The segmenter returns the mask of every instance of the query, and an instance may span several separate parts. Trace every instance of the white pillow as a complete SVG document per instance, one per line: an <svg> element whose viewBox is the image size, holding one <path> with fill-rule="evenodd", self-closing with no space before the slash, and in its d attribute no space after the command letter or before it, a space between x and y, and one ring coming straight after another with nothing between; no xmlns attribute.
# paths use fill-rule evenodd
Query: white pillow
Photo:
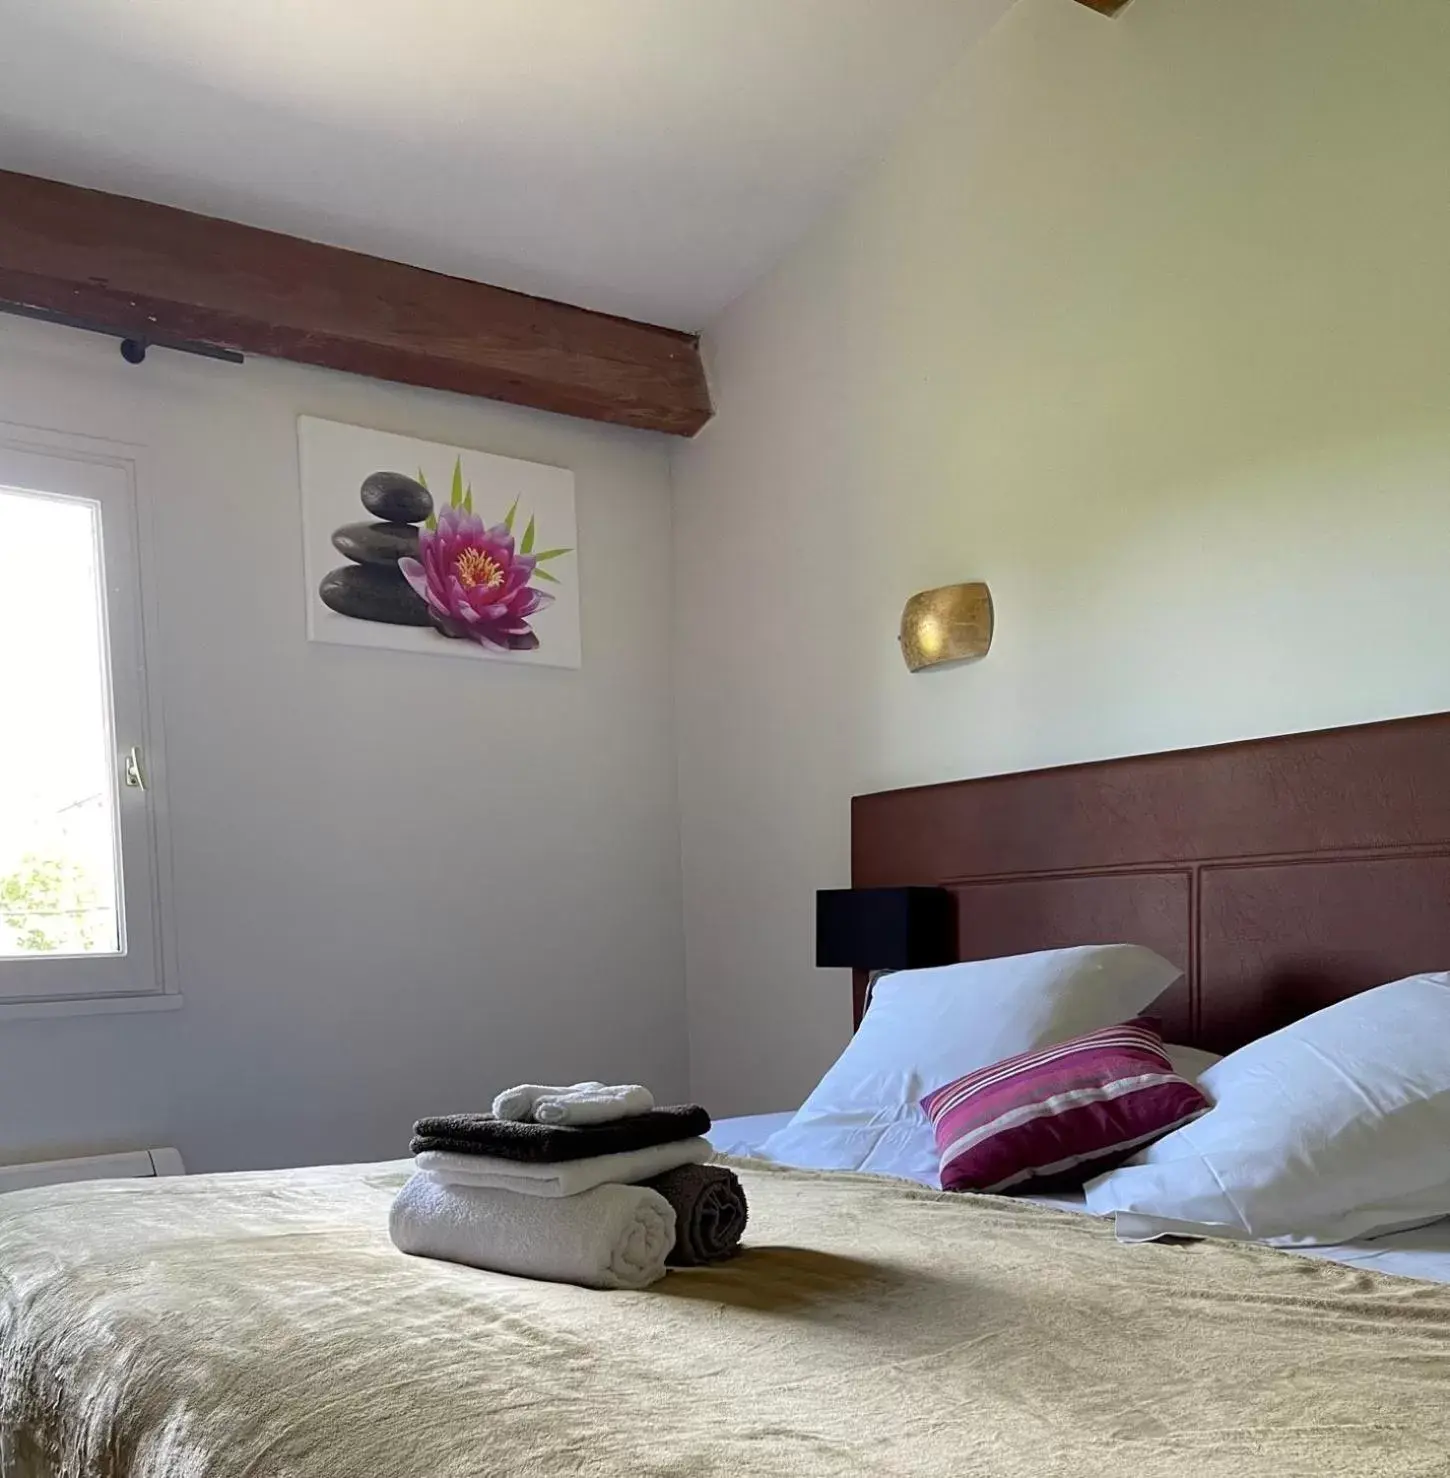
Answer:
<svg viewBox="0 0 1450 1478"><path fill-rule="evenodd" d="M938 1159L933 1133L918 1103L925 1094L949 1080L1012 1055L1065 1040L1133 1017L1177 980L1182 972L1160 956L1139 945L1081 947L891 974L879 980L861 1027L788 1125L767 1139L759 1152L769 1159L810 1168L873 1171L936 1182Z"/></svg>
<svg viewBox="0 0 1450 1478"><path fill-rule="evenodd" d="M1119 1237L1138 1241L1173 1234L1260 1240L1282 1245L1330 1245L1386 1233L1450 1215L1450 974L1426 974L1395 982L1345 1000L1232 1053L1203 1074L1200 1084L1216 1105L1210 1112L1145 1149L1130 1163L1092 1181L1086 1187L1087 1207L1096 1214L1116 1214Z"/></svg>

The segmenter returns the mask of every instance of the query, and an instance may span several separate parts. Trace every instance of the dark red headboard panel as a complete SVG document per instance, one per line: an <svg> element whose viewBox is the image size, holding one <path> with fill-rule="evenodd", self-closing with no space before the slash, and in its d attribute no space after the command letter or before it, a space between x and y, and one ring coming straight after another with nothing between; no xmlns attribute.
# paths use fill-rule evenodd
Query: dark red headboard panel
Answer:
<svg viewBox="0 0 1450 1478"><path fill-rule="evenodd" d="M945 885L958 898L959 958L976 959L1083 943L1136 942L1151 946L1184 968L1186 978L1158 1004L1168 1038L1223 1052L1333 1001L1407 974L1450 968L1450 713L1432 716L874 794L852 800L852 880L856 887L914 884Z"/></svg>

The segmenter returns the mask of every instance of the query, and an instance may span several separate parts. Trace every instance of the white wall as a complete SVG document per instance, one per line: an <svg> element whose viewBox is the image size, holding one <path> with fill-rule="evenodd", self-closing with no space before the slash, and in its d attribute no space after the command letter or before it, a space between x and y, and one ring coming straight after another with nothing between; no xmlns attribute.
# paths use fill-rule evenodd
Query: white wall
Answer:
<svg viewBox="0 0 1450 1478"><path fill-rule="evenodd" d="M596 1075L649 1081L668 1097L686 1092L678 838L669 667L671 564L668 465L662 438L258 360L238 369L154 350L143 367L126 367L112 341L0 319L0 420L141 444L153 524L159 646L149 655L164 700L181 1010L165 1014L0 1022L0 1153L176 1143L195 1170L398 1156L416 1114L478 1104L502 1081ZM306 642L295 421L299 411L573 468L576 478L585 654L581 672L481 666Z"/></svg>
<svg viewBox="0 0 1450 1478"><path fill-rule="evenodd" d="M676 450L677 709L681 752L688 990L694 1090L723 1113L796 1104L850 1031L845 977L812 969L812 890L848 882L848 796L859 791L1450 708L1450 268L1450 3L1430 0L1138 0L1114 23L1066 0L1023 0L942 87L873 175L768 280L730 308L708 336L719 416L694 444ZM894 642L901 604L915 589L986 578L997 597L998 642L982 665L911 676Z"/></svg>

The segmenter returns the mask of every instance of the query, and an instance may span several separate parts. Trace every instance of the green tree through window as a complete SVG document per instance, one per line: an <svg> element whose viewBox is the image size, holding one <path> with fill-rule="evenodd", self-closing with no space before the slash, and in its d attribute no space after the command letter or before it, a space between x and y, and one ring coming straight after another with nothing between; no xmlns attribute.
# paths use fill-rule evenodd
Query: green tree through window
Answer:
<svg viewBox="0 0 1450 1478"><path fill-rule="evenodd" d="M89 918L97 905L97 893L82 867L67 860L26 854L14 871L0 876L0 929L11 934L10 947L29 952L80 952L94 947L95 939ZM0 948L7 941L0 937Z"/></svg>

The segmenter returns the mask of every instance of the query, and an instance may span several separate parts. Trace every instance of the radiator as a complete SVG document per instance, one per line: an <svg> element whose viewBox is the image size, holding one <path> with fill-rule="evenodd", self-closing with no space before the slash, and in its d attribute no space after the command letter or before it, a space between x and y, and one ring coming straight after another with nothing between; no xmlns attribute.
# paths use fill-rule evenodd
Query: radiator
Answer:
<svg viewBox="0 0 1450 1478"><path fill-rule="evenodd" d="M14 1165L0 1165L0 1193L77 1181L104 1179L137 1178L183 1175L185 1171L180 1153L174 1148L150 1149Z"/></svg>

